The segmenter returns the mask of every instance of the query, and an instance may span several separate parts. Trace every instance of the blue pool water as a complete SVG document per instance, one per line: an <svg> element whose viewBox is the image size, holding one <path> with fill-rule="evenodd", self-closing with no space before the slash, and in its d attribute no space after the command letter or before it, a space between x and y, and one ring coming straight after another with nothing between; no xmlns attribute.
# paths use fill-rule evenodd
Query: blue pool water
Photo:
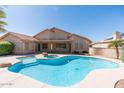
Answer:
<svg viewBox="0 0 124 93"><path fill-rule="evenodd" d="M103 69L118 68L119 66L119 65L113 62L101 59L90 57L71 56L64 56L66 57L62 57L54 59L45 60L37 59L33 57L34 58L26 58L22 60L20 60L20 62L8 68L10 71L23 74L27 76L32 77L32 78L48 84L50 85L57 86L62 86L67 87L65 86L70 86L74 85L78 83L86 77L92 70L97 69ZM25 62L25 60L29 61L30 62Z"/></svg>

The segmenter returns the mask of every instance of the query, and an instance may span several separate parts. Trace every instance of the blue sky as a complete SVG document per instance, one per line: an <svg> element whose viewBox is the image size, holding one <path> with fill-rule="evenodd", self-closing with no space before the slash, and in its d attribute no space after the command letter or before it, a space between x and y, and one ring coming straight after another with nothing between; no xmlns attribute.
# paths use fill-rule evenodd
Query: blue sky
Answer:
<svg viewBox="0 0 124 93"><path fill-rule="evenodd" d="M102 40L107 37L110 36L116 31L124 32L124 6L87 6L83 5L81 6L8 6L5 10L7 14L7 19L4 20L8 22L8 26L5 27L10 31L15 32L16 32L28 35L34 35L40 31L41 31L47 28L56 27L72 33L73 33L88 37L92 40L94 41L98 41Z"/></svg>

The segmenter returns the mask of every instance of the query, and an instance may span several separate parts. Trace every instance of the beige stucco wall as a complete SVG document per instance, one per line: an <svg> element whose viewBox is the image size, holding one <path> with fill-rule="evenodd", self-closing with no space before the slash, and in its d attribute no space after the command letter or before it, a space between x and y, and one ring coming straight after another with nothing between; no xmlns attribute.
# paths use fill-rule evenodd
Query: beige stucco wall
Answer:
<svg viewBox="0 0 124 93"><path fill-rule="evenodd" d="M35 50L36 44L35 42L29 42L31 41L27 42L24 42L23 45L23 54L34 53L35 53L36 49ZM27 47L27 48L26 49L26 47Z"/></svg>
<svg viewBox="0 0 124 93"><path fill-rule="evenodd" d="M91 45L93 46L89 48L89 51L90 55L98 55L110 58L116 58L116 52L115 48L108 48L108 45L111 43L107 42L102 42L104 43L100 42L102 43L98 43ZM122 48L119 48L119 52L120 58L122 57L123 53L123 52Z"/></svg>
<svg viewBox="0 0 124 93"><path fill-rule="evenodd" d="M90 47L89 49L90 55L98 55L110 58L116 58L116 52L114 48L96 48ZM119 52L120 58L122 58L123 52L122 48L119 48Z"/></svg>
<svg viewBox="0 0 124 93"><path fill-rule="evenodd" d="M92 47L99 48L108 48L109 43L96 43L98 44L93 44Z"/></svg>
<svg viewBox="0 0 124 93"><path fill-rule="evenodd" d="M72 47L71 50L73 53L74 51L79 51L79 52L82 52L82 51L89 51L89 45L90 45L90 41L86 39L83 38L81 38L77 36L72 36L71 39L72 40ZM79 43L79 44L78 43ZM78 46L79 45L79 46Z"/></svg>

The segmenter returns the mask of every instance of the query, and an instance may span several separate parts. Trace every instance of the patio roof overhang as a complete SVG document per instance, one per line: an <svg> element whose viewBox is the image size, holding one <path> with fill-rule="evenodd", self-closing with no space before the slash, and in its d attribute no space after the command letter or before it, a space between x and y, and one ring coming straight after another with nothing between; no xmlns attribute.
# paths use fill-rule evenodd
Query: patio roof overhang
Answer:
<svg viewBox="0 0 124 93"><path fill-rule="evenodd" d="M39 42L46 43L71 43L71 40L39 40Z"/></svg>

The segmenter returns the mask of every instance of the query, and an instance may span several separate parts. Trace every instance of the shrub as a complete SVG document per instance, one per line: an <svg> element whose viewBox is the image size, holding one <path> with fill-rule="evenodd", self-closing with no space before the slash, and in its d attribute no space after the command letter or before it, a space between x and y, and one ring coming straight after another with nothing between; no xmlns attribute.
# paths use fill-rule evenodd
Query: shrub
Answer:
<svg viewBox="0 0 124 93"><path fill-rule="evenodd" d="M4 41L0 42L0 55L6 55L11 54L14 48L14 44L8 41Z"/></svg>
<svg viewBox="0 0 124 93"><path fill-rule="evenodd" d="M86 51L82 51L83 54L88 54L90 52Z"/></svg>
<svg viewBox="0 0 124 93"><path fill-rule="evenodd" d="M75 51L72 53L76 54L79 54L79 51Z"/></svg>

